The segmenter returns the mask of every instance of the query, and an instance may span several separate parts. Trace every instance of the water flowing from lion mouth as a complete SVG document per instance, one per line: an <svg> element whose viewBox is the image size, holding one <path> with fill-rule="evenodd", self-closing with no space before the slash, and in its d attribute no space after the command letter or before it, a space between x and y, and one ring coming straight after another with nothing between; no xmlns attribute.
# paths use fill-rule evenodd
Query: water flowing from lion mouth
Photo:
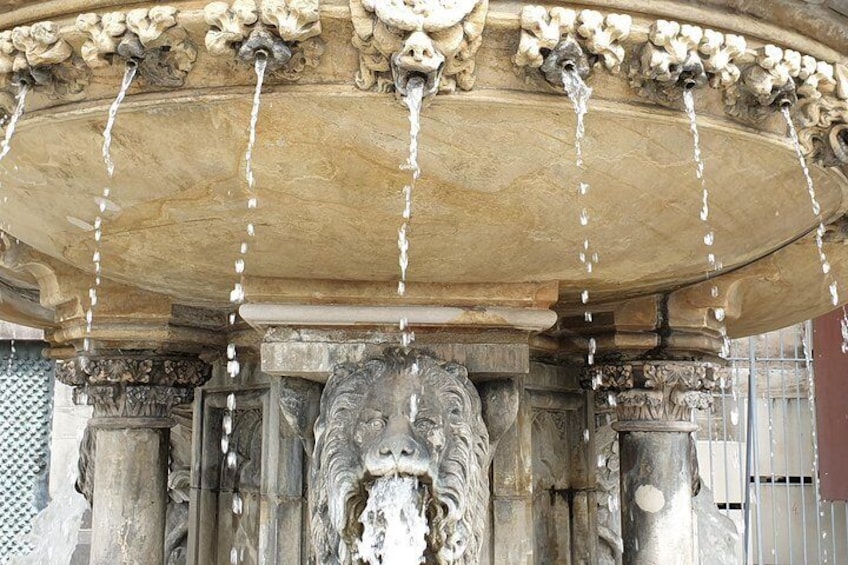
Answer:
<svg viewBox="0 0 848 565"><path fill-rule="evenodd" d="M422 483L414 476L394 474L377 478L366 486L368 492L365 507L358 518L362 528L362 534L357 543L357 555L360 561L368 565L419 565L424 563L429 529L427 511L431 500L429 486Z"/></svg>

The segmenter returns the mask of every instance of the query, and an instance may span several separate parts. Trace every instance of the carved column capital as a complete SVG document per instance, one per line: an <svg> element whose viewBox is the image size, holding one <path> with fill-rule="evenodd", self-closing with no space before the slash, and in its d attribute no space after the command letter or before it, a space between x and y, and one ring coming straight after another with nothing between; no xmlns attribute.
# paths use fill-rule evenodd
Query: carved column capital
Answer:
<svg viewBox="0 0 848 565"><path fill-rule="evenodd" d="M614 425L617 431L694 431L698 428L691 420L692 409L707 409L711 403L710 393L716 386L715 367L712 363L676 361L636 361L618 364L605 364L585 367L582 382L583 386L595 390L608 391L611 395L609 400L615 407L618 422Z"/></svg>
<svg viewBox="0 0 848 565"><path fill-rule="evenodd" d="M136 427L170 427L174 424L170 417L171 411L175 406L192 402L194 389L206 382L211 375L211 366L197 358L139 356L121 357L79 357L57 363L56 377L60 382L75 387L74 396L76 404L87 404L94 407L94 413L90 424L95 427L121 428Z"/></svg>

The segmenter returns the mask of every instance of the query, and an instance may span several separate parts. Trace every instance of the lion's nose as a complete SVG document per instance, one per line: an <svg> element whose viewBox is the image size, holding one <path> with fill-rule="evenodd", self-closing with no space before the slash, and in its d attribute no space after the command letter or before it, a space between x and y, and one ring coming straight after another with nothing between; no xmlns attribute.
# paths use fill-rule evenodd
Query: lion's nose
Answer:
<svg viewBox="0 0 848 565"><path fill-rule="evenodd" d="M389 455L396 461L406 457L414 457L417 453L417 446L409 438L395 437L389 439L381 445L379 451L380 455L388 457Z"/></svg>
<svg viewBox="0 0 848 565"><path fill-rule="evenodd" d="M397 462L404 458L417 456L418 452L418 448L410 434L409 424L405 417L393 416L389 420L385 436L378 449L378 453L384 457L391 457Z"/></svg>

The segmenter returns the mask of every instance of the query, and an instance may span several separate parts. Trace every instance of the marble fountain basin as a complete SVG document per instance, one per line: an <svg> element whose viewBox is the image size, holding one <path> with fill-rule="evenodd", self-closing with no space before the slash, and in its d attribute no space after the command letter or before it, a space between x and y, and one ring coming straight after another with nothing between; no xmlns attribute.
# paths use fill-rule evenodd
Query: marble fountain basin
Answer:
<svg viewBox="0 0 848 565"><path fill-rule="evenodd" d="M567 97L532 70L518 69L511 60L520 36L519 5L491 3L477 59L474 89L430 97L422 110L420 148L422 176L415 189L410 252L410 302L474 304L526 288L552 288L560 312L581 311L579 292L586 287L596 303L668 291L705 280L708 273L704 236L708 228L716 234L712 251L724 267L715 277L735 286L742 303L739 315L727 323L730 335L744 335L807 318L832 308L812 237L819 220L812 211L800 167L779 112L754 126L726 115L719 89L698 89L696 101L710 202L709 228L699 219L702 187L696 178L689 122L680 105L662 106L636 94L625 75L596 70L587 78L594 91L586 121L583 170L575 166L575 114ZM271 74L263 91L254 158L258 209L247 210L244 159L254 77L252 66L207 52L202 2L177 2L179 26L197 47L196 58L181 87L162 87L138 80L121 108L114 132L115 177L108 180L101 156L102 131L124 67L120 60L93 70L82 94L57 99L35 89L0 170L3 198L0 219L7 233L38 252L82 271L92 272L93 226L102 189L109 185L102 244L104 278L170 296L178 303L225 307L233 280L233 264L248 221L257 225L247 265L247 301L331 302L356 294L358 302L397 303L393 291L399 274L397 238L409 140L407 110L393 94L359 90L353 80L359 65L347 3L323 3L321 9L323 53L316 67L306 69L296 83ZM68 42L77 49L86 36L71 29L81 6L73 2L44 2L1 14L6 27L48 17L67 30ZM847 208L848 182L841 168L813 165L812 172L825 224L839 220ZM832 60L843 55L822 40L761 23L750 44L775 40ZM825 246L837 280L846 280L848 255L837 229L829 232ZM686 13L741 34L754 20L743 15L732 19L705 7ZM643 29L677 3L650 3L654 12L633 13L624 2L588 2L628 12ZM585 237L600 257L591 275L577 257ZM121 2L97 2L98 12L126 9ZM583 228L578 219L584 205L591 221ZM580 181L592 187L584 197L577 194Z"/></svg>

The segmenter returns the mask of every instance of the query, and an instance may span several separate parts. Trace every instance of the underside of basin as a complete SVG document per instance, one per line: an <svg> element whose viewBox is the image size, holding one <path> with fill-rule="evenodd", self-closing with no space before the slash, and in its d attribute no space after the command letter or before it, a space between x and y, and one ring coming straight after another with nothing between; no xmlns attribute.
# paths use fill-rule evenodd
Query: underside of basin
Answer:
<svg viewBox="0 0 848 565"><path fill-rule="evenodd" d="M400 223L409 127L407 109L391 94L359 91L352 81L358 66L347 6L323 5L322 58L295 83L270 74L262 96L254 161L258 209L247 210L244 158L254 77L250 65L204 52L204 24L200 8L190 1L180 6L180 24L198 48L196 60L182 87L165 89L137 81L120 110L111 151L118 171L108 180L100 152L107 111L121 79L121 62L93 70L84 94L56 99L37 92L32 96L2 168L3 204L0 217L8 234L42 254L85 273L91 273L98 200L108 186L101 254L105 279L167 296L180 305L226 307L246 223L256 224L246 269L248 302L283 296L295 301L336 300L346 292L312 293L309 288L375 287L373 302L400 301L388 292L399 276L396 237ZM744 270L767 258L773 263L787 246L804 246L781 272L815 273L820 264L811 237L820 220L812 210L802 174L779 112L758 123L742 122L724 113L723 93L707 87L695 93L709 201L709 221L701 221L702 185L696 177L690 125L679 101L662 107L630 87L626 72L593 71L582 169L575 166L575 114L568 98L533 69L520 69L511 62L519 36L518 14L508 5L492 4L478 53L475 89L427 98L423 111L420 144L421 179L415 187L408 278L417 300L427 302L428 288L552 285L558 288L558 311L580 311L580 291L588 289L594 303L608 303L678 288L711 278L737 276L751 286L759 279ZM839 167L811 167L824 223L839 219L845 211L848 182ZM827 280L812 278L806 305L790 315L728 322L731 334L780 325L828 308ZM701 9L688 14L764 42L778 29L744 18L730 19ZM794 33L782 36L820 56L834 56L829 34L819 43ZM848 263L840 246L827 245L837 276ZM783 300L797 290L788 284L765 290L770 302ZM590 273L578 257L587 239L598 260ZM57 9L56 19L71 24L73 14ZM707 254L712 252L722 269L712 271ZM760 300L754 286L747 290L749 302ZM712 231L716 243L709 249L703 239ZM580 182L591 186L586 196L578 193ZM579 220L584 207L590 221L584 227ZM3 16L26 18L26 9ZM633 13L635 23L651 19Z"/></svg>

